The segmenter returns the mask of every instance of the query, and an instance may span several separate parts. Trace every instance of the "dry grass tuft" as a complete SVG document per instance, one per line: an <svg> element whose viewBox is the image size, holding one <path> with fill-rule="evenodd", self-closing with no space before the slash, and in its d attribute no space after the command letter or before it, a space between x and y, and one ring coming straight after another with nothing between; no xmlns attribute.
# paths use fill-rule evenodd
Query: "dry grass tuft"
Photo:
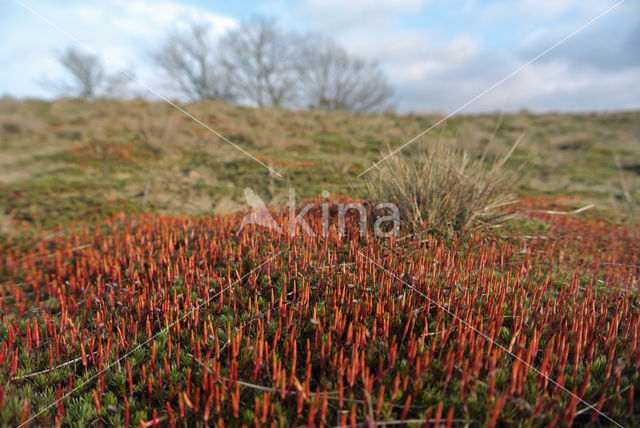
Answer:
<svg viewBox="0 0 640 428"><path fill-rule="evenodd" d="M456 149L441 142L435 142L427 145L419 155L408 158L394 156L377 168L377 174L367 178L367 188L370 198L377 202L392 202L398 205L401 220L416 230L426 229L430 231L443 232L463 230L468 227L482 228L494 226L509 218L513 214L502 208L516 201L515 195L511 190L519 177L519 170L506 169L505 164L524 136L523 133L513 145L507 155L490 165L483 159L471 159L467 153Z"/></svg>

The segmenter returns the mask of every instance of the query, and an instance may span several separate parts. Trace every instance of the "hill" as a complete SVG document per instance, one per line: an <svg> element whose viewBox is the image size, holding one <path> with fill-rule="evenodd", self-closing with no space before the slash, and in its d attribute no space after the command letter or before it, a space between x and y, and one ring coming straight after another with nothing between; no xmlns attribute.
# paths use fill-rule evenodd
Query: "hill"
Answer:
<svg viewBox="0 0 640 428"><path fill-rule="evenodd" d="M266 169L172 107L165 104L141 100L125 101L58 100L53 102L2 99L0 108L0 210L16 219L48 225L65 224L74 218L99 217L118 211L200 214L224 213L244 208L243 188L250 185L265 201L277 205L286 200L289 187L295 187L299 198L316 197L324 190L337 194L357 194L363 182L355 177L390 148L397 147L440 119L439 115L354 115L342 112L308 111L293 112L269 108L257 109L212 101L182 106L212 128L283 175L284 180L270 174ZM570 115L550 114L536 115L525 113L501 115L455 116L401 153L406 156L437 139L464 149L476 157L487 149L489 155L505 153L523 131L527 134L510 161L514 166L526 161L526 176L518 190L522 196L567 194L611 206L624 199L623 182L630 193L640 190L640 112Z"/></svg>

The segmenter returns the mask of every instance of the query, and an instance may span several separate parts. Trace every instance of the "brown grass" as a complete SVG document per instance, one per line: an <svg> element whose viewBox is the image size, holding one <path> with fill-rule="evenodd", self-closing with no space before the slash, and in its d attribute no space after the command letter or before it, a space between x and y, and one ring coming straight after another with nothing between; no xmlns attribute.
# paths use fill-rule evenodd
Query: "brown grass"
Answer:
<svg viewBox="0 0 640 428"><path fill-rule="evenodd" d="M401 219L416 230L420 230L424 227L431 231L444 232L464 229L468 227L486 227L495 225L510 217L510 213L501 208L516 202L516 197L512 189L518 178L518 170L504 168L505 164L524 136L523 133L505 156L497 160L489 168L483 158L472 160L467 152L458 150L439 141L427 145L419 155L412 157L393 156L378 167L377 174L367 177L367 187L370 198L378 202L394 202L398 207Z"/></svg>

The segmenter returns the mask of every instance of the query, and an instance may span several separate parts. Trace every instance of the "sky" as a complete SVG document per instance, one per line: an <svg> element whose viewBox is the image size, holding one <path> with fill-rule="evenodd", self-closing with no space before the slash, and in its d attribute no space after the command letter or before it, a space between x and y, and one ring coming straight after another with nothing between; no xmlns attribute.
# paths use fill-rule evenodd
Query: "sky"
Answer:
<svg viewBox="0 0 640 428"><path fill-rule="evenodd" d="M54 94L43 82L63 75L55 55L70 46L96 51L114 71L119 67L132 70L140 81L165 96L173 96L171 83L151 65L150 55L168 32L194 20L210 22L216 36L257 14L274 17L282 27L298 31L319 33L334 39L355 55L378 61L395 90L395 109L402 113L417 112L467 113L528 110L535 112L560 111L606 111L640 109L640 0L626 0L535 61L530 61L616 4L617 0L303 0L226 1L120 0L96 1L92 0L1 0L0 10L0 96L49 98ZM154 97L138 84L131 88L140 95ZM59 28L49 26L42 17Z"/></svg>

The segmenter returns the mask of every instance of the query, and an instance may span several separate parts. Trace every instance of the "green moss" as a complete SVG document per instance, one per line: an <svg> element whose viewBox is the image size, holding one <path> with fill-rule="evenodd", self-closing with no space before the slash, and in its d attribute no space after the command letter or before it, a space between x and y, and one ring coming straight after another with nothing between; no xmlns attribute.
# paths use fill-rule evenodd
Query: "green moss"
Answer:
<svg viewBox="0 0 640 428"><path fill-rule="evenodd" d="M345 135L331 134L314 134L309 138L314 142L318 144L313 148L317 151L324 153L339 153L343 151L350 151L350 146L345 139Z"/></svg>
<svg viewBox="0 0 640 428"><path fill-rule="evenodd" d="M19 221L35 222L50 227L67 224L73 220L81 220L100 219L120 211L135 212L139 211L139 205L128 199L112 199L105 197L105 193L112 189L108 184L98 179L65 179L49 176L44 176L4 186L4 191L0 193L0 210L14 213L14 218Z"/></svg>

